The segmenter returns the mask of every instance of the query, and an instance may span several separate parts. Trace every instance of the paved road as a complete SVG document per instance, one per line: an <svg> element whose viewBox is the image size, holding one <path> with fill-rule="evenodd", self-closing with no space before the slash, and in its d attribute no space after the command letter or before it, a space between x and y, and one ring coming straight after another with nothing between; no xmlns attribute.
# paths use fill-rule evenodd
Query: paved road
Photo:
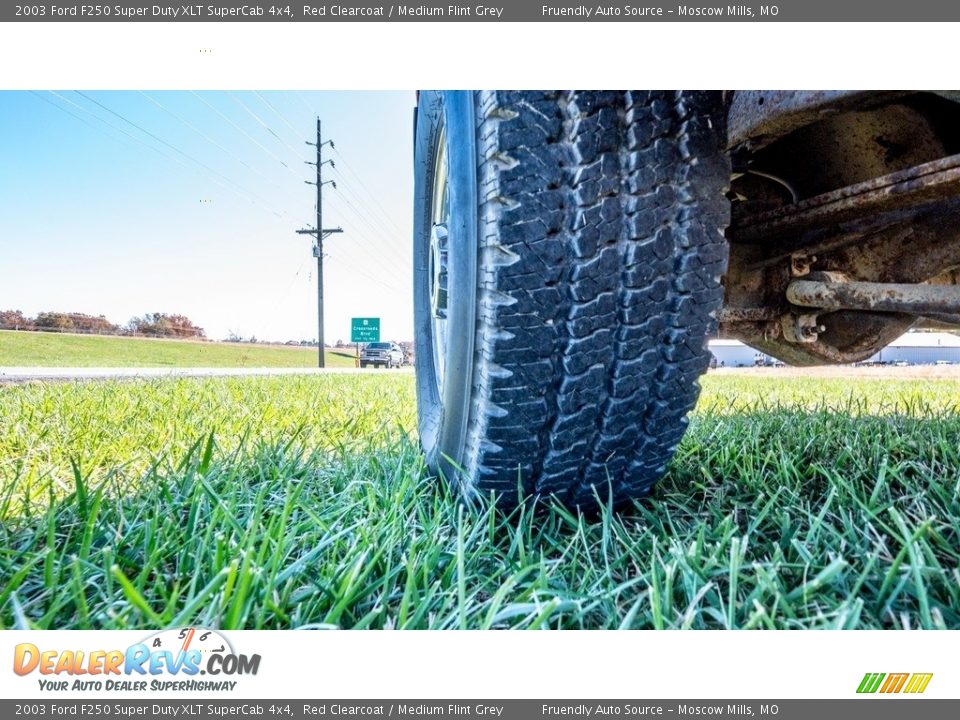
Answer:
<svg viewBox="0 0 960 720"><path fill-rule="evenodd" d="M0 382L25 382L35 380L83 380L196 377L248 376L310 375L327 374L342 374L411 373L413 368L404 368L392 371L371 369L341 368L147 368L108 368L32 367L0 367Z"/></svg>

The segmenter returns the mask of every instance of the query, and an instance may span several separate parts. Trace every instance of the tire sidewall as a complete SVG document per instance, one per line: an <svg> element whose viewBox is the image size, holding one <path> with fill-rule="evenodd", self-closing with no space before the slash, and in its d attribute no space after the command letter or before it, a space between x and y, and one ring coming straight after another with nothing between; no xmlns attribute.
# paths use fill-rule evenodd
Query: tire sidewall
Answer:
<svg viewBox="0 0 960 720"><path fill-rule="evenodd" d="M456 482L470 473L460 473L470 412L477 306L478 207L475 121L473 93L464 91L446 92L425 91L419 96L415 134L414 226L414 313L418 423L420 441L430 470ZM443 387L438 386L433 350L434 330L430 300L429 257L435 165L440 137L445 132L448 167L449 205L448 303L446 357Z"/></svg>

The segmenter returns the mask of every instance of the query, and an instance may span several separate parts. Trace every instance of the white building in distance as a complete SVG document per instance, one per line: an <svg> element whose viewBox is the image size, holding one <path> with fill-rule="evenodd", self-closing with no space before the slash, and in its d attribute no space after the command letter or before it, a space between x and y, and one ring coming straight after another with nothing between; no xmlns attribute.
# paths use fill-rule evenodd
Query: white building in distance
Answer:
<svg viewBox="0 0 960 720"><path fill-rule="evenodd" d="M960 336L945 332L910 332L901 336L866 361L872 363L906 363L914 365L945 363L960 364ZM738 340L724 339L709 340L708 346L720 367L746 367L773 362L772 358L751 348Z"/></svg>

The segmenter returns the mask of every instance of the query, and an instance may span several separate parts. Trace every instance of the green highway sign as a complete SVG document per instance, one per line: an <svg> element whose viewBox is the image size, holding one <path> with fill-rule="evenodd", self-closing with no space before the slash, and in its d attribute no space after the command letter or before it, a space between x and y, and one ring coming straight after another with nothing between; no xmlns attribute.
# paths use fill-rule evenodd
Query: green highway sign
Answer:
<svg viewBox="0 0 960 720"><path fill-rule="evenodd" d="M351 342L359 342L363 343L380 341L380 318L352 318L351 323Z"/></svg>

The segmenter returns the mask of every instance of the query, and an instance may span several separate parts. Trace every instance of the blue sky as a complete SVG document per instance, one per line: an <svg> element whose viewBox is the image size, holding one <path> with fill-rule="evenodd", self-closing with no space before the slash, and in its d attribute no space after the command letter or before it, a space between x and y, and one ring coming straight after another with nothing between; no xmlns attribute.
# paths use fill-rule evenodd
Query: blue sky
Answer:
<svg viewBox="0 0 960 720"><path fill-rule="evenodd" d="M316 268L308 237L294 234L297 228L314 225L315 188L303 182L313 178L313 148L303 142L314 139L316 114L337 149L324 148L337 167L323 169L339 188L324 187L324 226L345 229L325 242L326 342L348 339L351 316L381 316L384 340L412 338L410 239L412 216L412 92L200 92L0 91L0 309L19 309L30 315L47 309L102 314L118 324L149 311L186 314L216 339L232 333L272 340L316 338Z"/></svg>

